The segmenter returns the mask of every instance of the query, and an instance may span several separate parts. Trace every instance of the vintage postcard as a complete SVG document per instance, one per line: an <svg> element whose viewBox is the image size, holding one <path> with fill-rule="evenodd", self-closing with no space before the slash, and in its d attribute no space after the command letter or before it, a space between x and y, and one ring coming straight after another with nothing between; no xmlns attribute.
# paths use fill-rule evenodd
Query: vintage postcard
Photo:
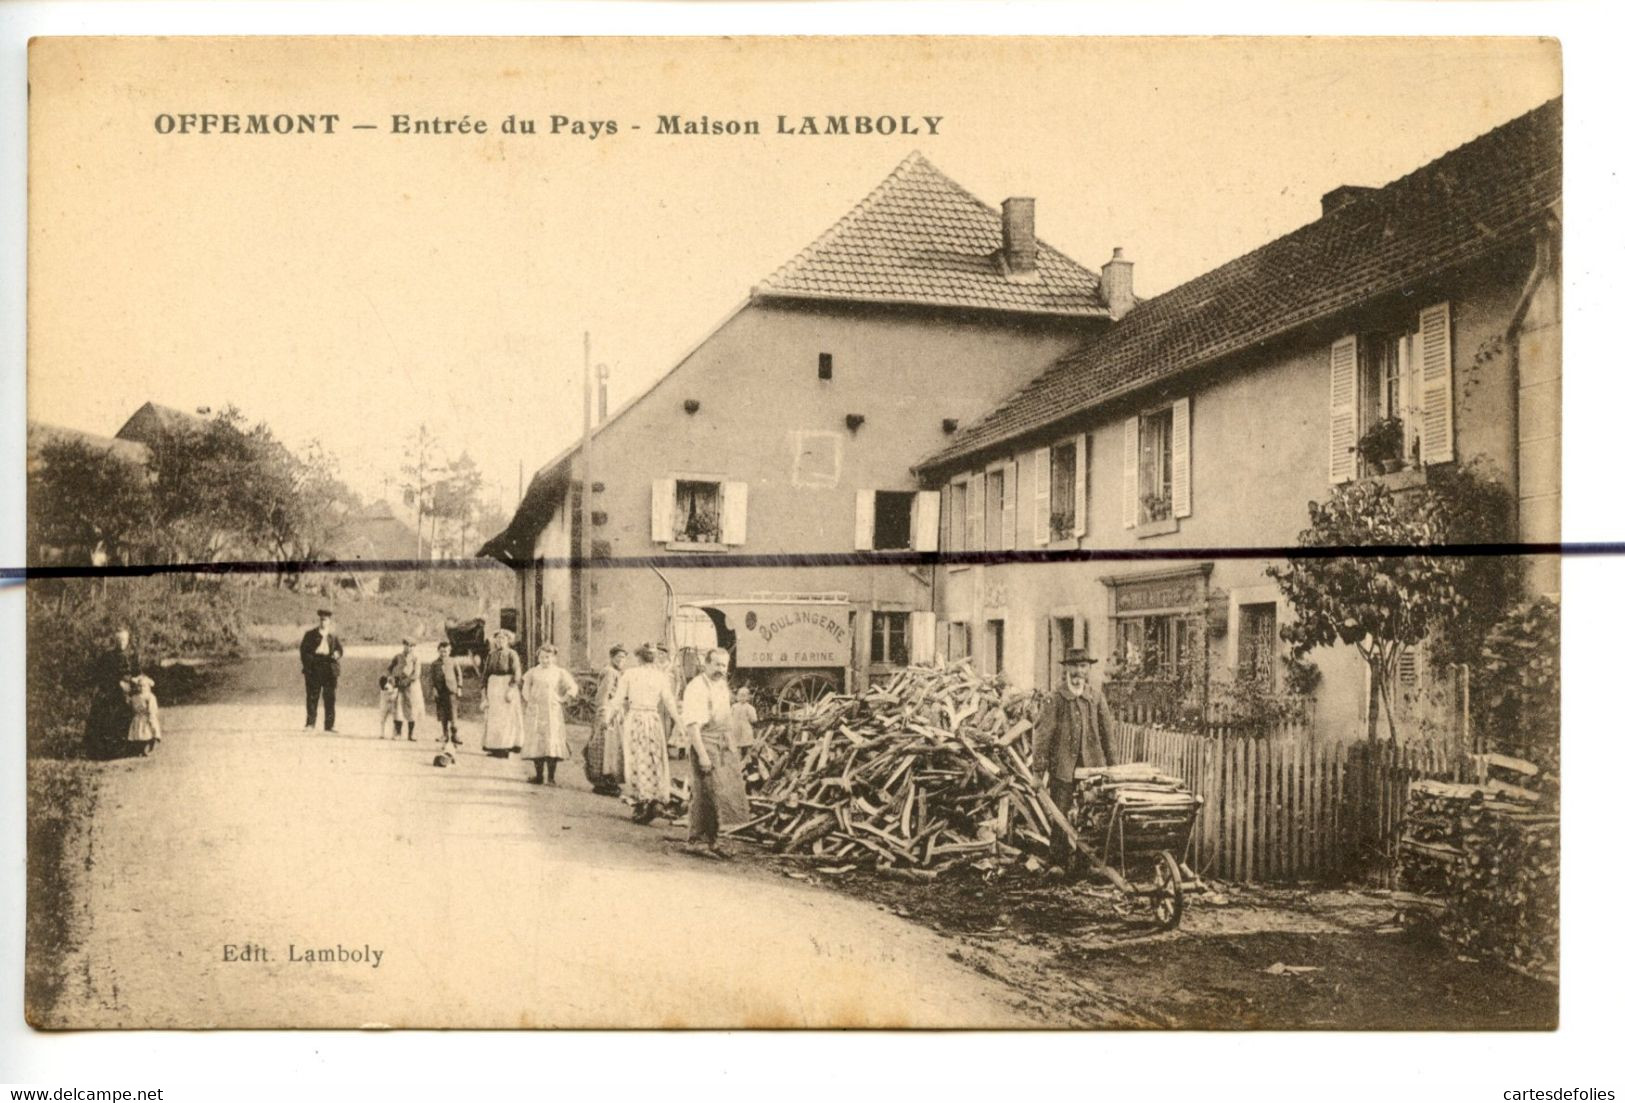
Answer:
<svg viewBox="0 0 1625 1103"><path fill-rule="evenodd" d="M1552 39L41 38L29 48L27 1020L38 1028L897 1028L1554 1030L1558 1020L1559 666L1564 105L1561 48Z"/></svg>

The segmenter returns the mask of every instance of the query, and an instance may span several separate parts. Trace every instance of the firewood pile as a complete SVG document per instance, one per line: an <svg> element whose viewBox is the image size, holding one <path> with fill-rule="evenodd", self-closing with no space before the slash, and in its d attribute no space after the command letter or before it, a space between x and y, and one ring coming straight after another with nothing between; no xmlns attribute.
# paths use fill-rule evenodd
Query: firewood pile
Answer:
<svg viewBox="0 0 1625 1103"><path fill-rule="evenodd" d="M967 865L985 871L1047 852L1051 830L1030 770L1030 738L1039 700L1033 694L1011 694L1000 681L978 675L968 661L944 668L913 667L857 695L831 695L790 721L766 725L744 766L753 817L730 832L788 854L805 854L826 860L820 869L834 874L861 867L909 880L930 880L946 870Z"/></svg>
<svg viewBox="0 0 1625 1103"><path fill-rule="evenodd" d="M1538 790L1538 769L1524 761L1494 754L1488 758L1488 779L1482 784L1456 784L1427 780L1414 783L1408 795L1404 834L1400 846L1400 904L1411 916L1434 925L1438 933L1475 955L1499 961L1527 974L1556 978L1558 930L1559 816Z"/></svg>

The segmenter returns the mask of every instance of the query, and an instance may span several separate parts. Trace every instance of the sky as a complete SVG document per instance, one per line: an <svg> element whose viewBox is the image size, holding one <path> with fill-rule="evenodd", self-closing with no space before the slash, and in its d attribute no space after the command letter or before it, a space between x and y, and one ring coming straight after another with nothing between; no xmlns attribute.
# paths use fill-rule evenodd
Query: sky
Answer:
<svg viewBox="0 0 1625 1103"><path fill-rule="evenodd" d="M386 494L418 424L480 464L499 506L511 510L520 480L580 435L583 334L591 332L592 361L610 366L612 408L652 384L771 273L824 232L915 149L987 203L1033 195L1040 237L1093 270L1123 246L1141 296L1159 293L1318 217L1320 195L1341 184L1381 185L1561 92L1558 47L1532 39L902 39L870 40L86 40L37 43L31 55L29 418L109 435L147 399L184 409L237 407L291 444L320 440L364 495ZM160 114L285 112L338 114L335 135L159 134ZM786 137L774 133L778 114L941 116L936 136ZM654 133L658 114L760 120L760 137L669 137ZM391 134L392 118L486 120L487 134ZM552 115L618 124L615 135L548 134ZM537 136L500 134L507 115L538 120Z"/></svg>

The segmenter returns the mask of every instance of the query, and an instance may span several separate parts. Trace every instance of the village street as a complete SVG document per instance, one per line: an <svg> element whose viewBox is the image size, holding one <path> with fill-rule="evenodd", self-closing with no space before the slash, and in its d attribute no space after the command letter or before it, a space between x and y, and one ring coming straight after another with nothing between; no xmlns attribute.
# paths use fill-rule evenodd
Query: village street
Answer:
<svg viewBox="0 0 1625 1103"><path fill-rule="evenodd" d="M165 740L155 756L107 765L77 915L88 917L55 1010L40 1025L163 1027L389 1026L580 1027L1038 1025L1015 991L950 960L939 936L875 908L742 863L720 866L683 853L680 828L634 826L623 803L587 791L577 761L564 764L558 789L526 785L524 764L479 754L479 720L466 724L474 747L450 770L432 767L433 742L380 741L375 717L376 679L384 662L351 653L341 682L340 737L301 731L302 690L295 656L254 657L223 672L200 702L167 710ZM290 953L340 947L382 957L350 963L290 963ZM224 961L246 944L265 947L264 961Z"/></svg>
<svg viewBox="0 0 1625 1103"><path fill-rule="evenodd" d="M384 657L355 647L345 661L338 737L303 732L297 659L289 653L259 656L214 668L191 701L166 710L166 739L154 757L107 763L75 898L75 928L58 1004L35 1014L36 1025L88 1027L323 1026L830 1027L1548 1028L1556 1024L1556 989L1402 933L1382 892L1228 887L1191 905L1180 931L1159 934L1100 885L1059 886L1039 878L911 884L820 875L815 865L734 843L735 862L717 865L682 851L683 828L633 826L622 803L589 793L576 758L563 764L557 789L527 785L522 764L479 754L479 716L464 719L468 747L452 769L432 767L433 740L380 741L371 694ZM305 952L341 948L357 961L305 962Z"/></svg>

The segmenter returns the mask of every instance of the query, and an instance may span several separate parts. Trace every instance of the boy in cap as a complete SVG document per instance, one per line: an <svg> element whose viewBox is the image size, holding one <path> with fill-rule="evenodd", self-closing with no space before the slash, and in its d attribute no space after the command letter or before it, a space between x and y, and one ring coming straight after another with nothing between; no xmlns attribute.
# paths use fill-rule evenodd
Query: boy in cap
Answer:
<svg viewBox="0 0 1625 1103"><path fill-rule="evenodd" d="M442 641L437 644L437 659L430 665L428 682L435 701L437 716L443 729L443 741L450 745L462 745L457 733L457 707L462 688L460 671L451 655L450 642Z"/></svg>

